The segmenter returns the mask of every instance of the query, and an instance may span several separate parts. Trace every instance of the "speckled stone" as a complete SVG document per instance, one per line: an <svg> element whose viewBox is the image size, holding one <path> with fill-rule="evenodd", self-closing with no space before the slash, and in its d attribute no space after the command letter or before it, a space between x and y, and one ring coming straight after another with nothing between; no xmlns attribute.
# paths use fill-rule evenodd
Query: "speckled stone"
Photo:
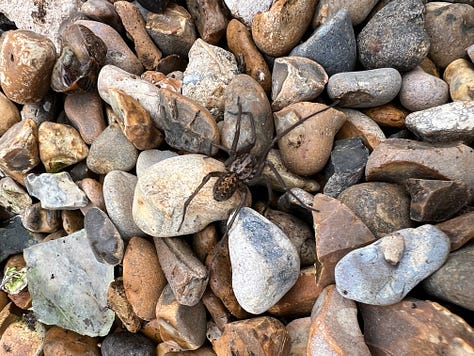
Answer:
<svg viewBox="0 0 474 356"><path fill-rule="evenodd" d="M155 346L153 342L145 336L139 333L132 333L125 331L121 331L109 334L101 343L101 356L114 356L121 353L126 354L135 354L141 356L152 356L156 355Z"/></svg>
<svg viewBox="0 0 474 356"><path fill-rule="evenodd" d="M79 334L53 325L46 333L43 345L43 352L44 356L65 355L77 355L100 356L100 352L97 339Z"/></svg>
<svg viewBox="0 0 474 356"><path fill-rule="evenodd" d="M251 1L231 0L224 0L224 2L228 8L234 18L243 23L247 27L251 27L253 19L256 14L260 12L267 12L272 4L273 0L264 0L256 2Z"/></svg>
<svg viewBox="0 0 474 356"><path fill-rule="evenodd" d="M28 194L23 187L16 183L12 178L7 176L0 179L0 206L4 207L7 211L11 212L16 215L21 213L32 204L32 199Z"/></svg>

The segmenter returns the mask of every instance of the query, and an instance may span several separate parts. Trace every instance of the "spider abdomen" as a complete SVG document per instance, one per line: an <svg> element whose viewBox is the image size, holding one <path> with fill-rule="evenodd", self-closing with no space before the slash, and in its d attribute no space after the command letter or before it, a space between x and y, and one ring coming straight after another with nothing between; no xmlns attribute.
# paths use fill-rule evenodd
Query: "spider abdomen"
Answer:
<svg viewBox="0 0 474 356"><path fill-rule="evenodd" d="M224 201L229 199L234 193L237 189L239 184L239 178L235 172L229 172L224 175L218 178L214 186L213 193L214 199L217 201Z"/></svg>
<svg viewBox="0 0 474 356"><path fill-rule="evenodd" d="M251 181L255 177L257 166L257 162L255 156L248 153L245 153L240 155L232 162L228 168L229 171L235 173L240 181L247 183Z"/></svg>

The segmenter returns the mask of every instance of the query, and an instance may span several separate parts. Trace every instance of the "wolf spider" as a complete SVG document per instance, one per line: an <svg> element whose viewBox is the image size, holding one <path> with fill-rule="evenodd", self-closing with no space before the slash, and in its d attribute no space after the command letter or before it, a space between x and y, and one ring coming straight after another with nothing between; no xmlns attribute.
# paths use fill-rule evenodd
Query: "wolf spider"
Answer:
<svg viewBox="0 0 474 356"><path fill-rule="evenodd" d="M208 173L202 180L200 184L184 203L182 215L182 219L178 228L180 230L184 221L187 209L190 203L209 180L214 177L218 178L214 184L213 189L213 198L217 201L223 201L227 200L240 188L242 196L238 206L230 221L227 225L226 232L230 229L238 213L245 203L247 196L247 191L246 186L252 186L264 179L266 184L269 196L271 196L271 188L269 182L261 175L266 165L274 174L279 183L285 190L289 194L298 201L301 205L309 210L319 212L305 203L289 189L281 176L273 164L266 159L269 152L273 147L277 141L286 135L295 128L311 118L335 106L339 102L334 102L325 108L302 118L275 136L272 140L265 148L260 158L255 157L250 151L255 144L256 140L256 133L255 124L252 113L242 111L242 107L239 96L237 102L238 111L230 114L237 115L237 119L235 132L231 147L230 149L221 145L211 142L212 145L226 152L228 157L224 164L227 172L216 171ZM237 151L240 134L242 115L248 115L250 122L252 142Z"/></svg>

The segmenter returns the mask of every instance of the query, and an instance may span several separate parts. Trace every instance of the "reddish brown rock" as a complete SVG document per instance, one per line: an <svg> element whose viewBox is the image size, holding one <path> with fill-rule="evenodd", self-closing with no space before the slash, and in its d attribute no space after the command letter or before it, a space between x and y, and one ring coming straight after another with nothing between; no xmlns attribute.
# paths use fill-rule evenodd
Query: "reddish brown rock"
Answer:
<svg viewBox="0 0 474 356"><path fill-rule="evenodd" d="M426 356L435 354L456 355L466 355L474 353L474 331L465 321L437 303L409 298L399 303L387 306L376 306L365 304L360 304L361 312L364 322L364 336L367 344L373 354L414 355Z"/></svg>
<svg viewBox="0 0 474 356"><path fill-rule="evenodd" d="M39 101L48 93L52 71L56 58L56 50L53 42L45 36L26 30L12 30L5 33L3 37L0 52L0 84L5 95L14 102L22 104Z"/></svg>
<svg viewBox="0 0 474 356"><path fill-rule="evenodd" d="M155 318L155 314L156 304L163 289L167 283L159 262L154 245L146 239L138 237L132 237L126 249L123 260L123 284L126 296L132 307L134 312L141 318L145 320L151 320Z"/></svg>
<svg viewBox="0 0 474 356"><path fill-rule="evenodd" d="M296 356L305 355L306 353L307 346L309 334L309 330L311 325L311 317L305 317L303 318L295 319L286 325L286 328L289 334L291 342L291 348L290 346L289 356Z"/></svg>
<svg viewBox="0 0 474 356"><path fill-rule="evenodd" d="M357 307L354 301L344 298L338 293L334 285L329 285L322 292L315 303L311 317L312 321L308 340L307 351L307 355L315 355L320 353L336 355L363 355L370 356L371 353L364 341L364 336L360 330L357 315Z"/></svg>
<svg viewBox="0 0 474 356"><path fill-rule="evenodd" d="M224 14L222 1L214 0L186 0L187 8L191 15L201 38L209 44L217 44L225 33L228 20Z"/></svg>
<svg viewBox="0 0 474 356"><path fill-rule="evenodd" d="M405 119L409 112L396 106L392 102L384 105L373 108L363 110L363 113L368 116L378 124L382 126L399 128L403 128L405 125Z"/></svg>
<svg viewBox="0 0 474 356"><path fill-rule="evenodd" d="M127 330L133 333L137 332L141 327L141 319L137 316L133 310L132 305L128 301L125 294L125 290L123 284L123 278L118 278L109 285L107 296L107 305L114 311L116 315L121 321Z"/></svg>
<svg viewBox="0 0 474 356"><path fill-rule="evenodd" d="M435 226L445 233L449 238L451 243L450 250L453 251L458 249L471 240L474 236L474 212L468 212L468 213L458 216L444 222L436 224Z"/></svg>
<svg viewBox="0 0 474 356"><path fill-rule="evenodd" d="M253 41L251 34L247 29L244 24L235 19L232 19L227 26L226 35L227 42L230 50L241 64L245 65L245 73L249 75L261 85L265 92L270 93L271 89L271 73L265 60Z"/></svg>
<svg viewBox="0 0 474 356"><path fill-rule="evenodd" d="M259 13L254 16L252 23L252 36L258 48L262 51L271 56L278 57L285 55L299 42L311 22L317 1L313 0L301 0L297 1L287 0L276 0L268 11Z"/></svg>
<svg viewBox="0 0 474 356"><path fill-rule="evenodd" d="M52 326L46 333L44 340L43 349L44 356L66 355L71 356L100 356L101 354L98 345L98 339L87 336L78 334L72 331L61 328L57 326Z"/></svg>
<svg viewBox="0 0 474 356"><path fill-rule="evenodd" d="M10 324L1 336L0 343L0 354L7 356L11 355L34 356L38 355L41 353L46 331L45 327L40 323L33 321L27 324L26 322L20 320Z"/></svg>
<svg viewBox="0 0 474 356"><path fill-rule="evenodd" d="M181 93L182 85L182 80L172 75L168 76L161 72L155 71L146 71L141 74L140 78L145 80L149 82L157 87L173 91L176 93Z"/></svg>
<svg viewBox="0 0 474 356"><path fill-rule="evenodd" d="M226 324L232 321L232 317L229 311L225 307L219 298L208 288L203 295L202 300L203 303L210 315L219 330L223 331Z"/></svg>
<svg viewBox="0 0 474 356"><path fill-rule="evenodd" d="M334 269L338 261L349 252L355 249L366 245L375 240L374 236L367 226L360 220L354 212L338 200L322 194L316 194L313 203L313 207L319 212L313 212L314 226L316 241L316 252L318 261L317 266L317 284L319 288L323 288L330 284L335 283L334 274Z"/></svg>
<svg viewBox="0 0 474 356"><path fill-rule="evenodd" d="M371 118L359 111L353 109L341 108L340 110L345 113L347 119L345 123L341 128L336 135L336 140L355 137L360 137L365 145L372 150L386 139L384 132L381 129Z"/></svg>
<svg viewBox="0 0 474 356"><path fill-rule="evenodd" d="M89 207L96 207L102 210L102 211L106 211L105 203L103 195L103 188L101 183L94 179L90 178L85 178L77 183L80 189L84 191L86 195L89 200L89 204L85 207L80 209L84 216Z"/></svg>
<svg viewBox="0 0 474 356"><path fill-rule="evenodd" d="M233 322L226 325L221 337L212 341L214 351L219 355L245 354L249 354L265 356L279 356L288 355L290 348L291 341L288 332L280 321L271 317L257 317L255 318Z"/></svg>
<svg viewBox="0 0 474 356"><path fill-rule="evenodd" d="M218 236L215 225L211 224L205 228L201 231L193 235L192 244L192 248L196 255L196 256L201 262L205 263L207 257L211 254L213 249L217 244L218 240Z"/></svg>
<svg viewBox="0 0 474 356"><path fill-rule="evenodd" d="M80 210L62 210L61 212L62 226L63 229L68 235L83 228L84 226L84 216L81 212Z"/></svg>
<svg viewBox="0 0 474 356"><path fill-rule="evenodd" d="M20 113L18 109L14 103L7 98L4 94L0 92L0 112L2 115L2 120L0 120L0 137L13 125L21 120Z"/></svg>
<svg viewBox="0 0 474 356"><path fill-rule="evenodd" d="M8 302L8 299L5 292L0 291L0 295L2 295L1 300L3 305L3 300L4 298L6 303L0 311L0 339L10 324L11 324L20 320L20 316L16 314L18 314L18 310L12 302Z"/></svg>

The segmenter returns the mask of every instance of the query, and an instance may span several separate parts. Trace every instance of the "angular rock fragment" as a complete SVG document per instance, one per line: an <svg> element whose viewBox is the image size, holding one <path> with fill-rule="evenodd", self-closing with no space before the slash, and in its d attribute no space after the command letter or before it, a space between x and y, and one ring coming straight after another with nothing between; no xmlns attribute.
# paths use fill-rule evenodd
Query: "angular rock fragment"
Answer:
<svg viewBox="0 0 474 356"><path fill-rule="evenodd" d="M10 177L5 177L0 179L0 206L4 207L8 211L16 215L20 214L32 204L32 200L28 193Z"/></svg>
<svg viewBox="0 0 474 356"><path fill-rule="evenodd" d="M141 323L142 319L137 316L132 307L126 296L125 291L123 284L123 278L120 277L111 283L108 290L107 297L107 305L114 311L116 315L121 321L125 327L129 332L136 333L141 327Z"/></svg>
<svg viewBox="0 0 474 356"><path fill-rule="evenodd" d="M474 236L474 212L469 212L456 217L451 219L434 225L446 234L450 238L451 244L451 252L458 249L471 240Z"/></svg>

